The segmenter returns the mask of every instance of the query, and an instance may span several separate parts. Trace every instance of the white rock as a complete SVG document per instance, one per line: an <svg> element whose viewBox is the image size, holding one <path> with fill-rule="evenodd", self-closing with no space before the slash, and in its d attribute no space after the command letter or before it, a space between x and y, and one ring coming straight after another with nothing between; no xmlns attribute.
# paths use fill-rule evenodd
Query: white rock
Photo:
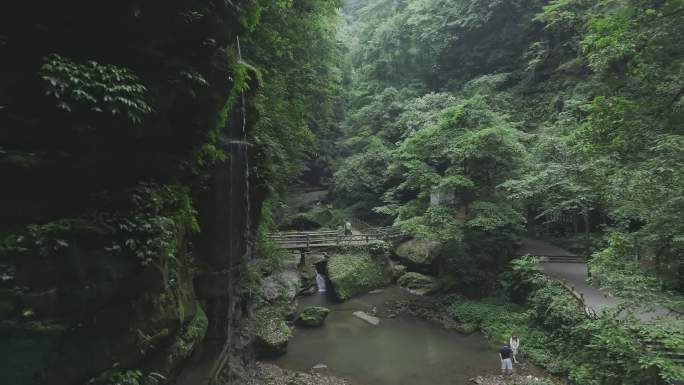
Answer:
<svg viewBox="0 0 684 385"><path fill-rule="evenodd" d="M327 369L328 367L327 365L320 363L318 363L311 368L315 370L323 369Z"/></svg>
<svg viewBox="0 0 684 385"><path fill-rule="evenodd" d="M353 312L353 315L375 326L376 326L380 323L380 319L376 317L370 315L362 311Z"/></svg>

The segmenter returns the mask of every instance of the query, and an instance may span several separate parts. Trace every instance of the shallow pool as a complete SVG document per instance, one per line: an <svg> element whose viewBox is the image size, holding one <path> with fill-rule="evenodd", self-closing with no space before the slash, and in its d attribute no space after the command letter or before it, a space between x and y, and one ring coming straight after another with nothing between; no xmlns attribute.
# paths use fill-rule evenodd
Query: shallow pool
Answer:
<svg viewBox="0 0 684 385"><path fill-rule="evenodd" d="M305 372L318 364L328 365L325 373L345 378L361 385L466 385L473 376L489 373L493 374L498 372L499 359L497 352L488 350L487 343L481 335L464 336L456 332L447 330L439 325L408 315L400 314L394 319L381 319L379 326L374 326L352 315L354 311L360 310L372 314L374 308L381 312L384 302L406 297L410 295L395 287L387 287L380 293L364 295L339 304L323 292L299 299L300 308L312 305L321 305L330 308L331 312L322 327L309 329L296 328L286 355L272 361L283 368Z"/></svg>

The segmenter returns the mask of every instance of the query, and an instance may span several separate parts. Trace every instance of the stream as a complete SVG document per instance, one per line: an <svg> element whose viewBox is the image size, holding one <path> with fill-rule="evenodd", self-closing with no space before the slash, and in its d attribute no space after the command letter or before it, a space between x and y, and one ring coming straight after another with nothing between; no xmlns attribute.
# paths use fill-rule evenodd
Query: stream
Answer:
<svg viewBox="0 0 684 385"><path fill-rule="evenodd" d="M489 350L484 337L478 334L467 336L445 329L440 325L405 314L398 314L396 318L388 319L383 318L378 326L374 326L356 317L351 313L360 310L372 315L374 308L380 312L384 303L390 300L405 298L411 295L396 287L390 286L375 294L366 294L341 303L334 300L329 292L319 292L310 296L299 298L299 307L318 305L327 307L332 310L321 328L295 328L294 338L290 341L287 354L271 361L283 368L298 371L307 371L317 364L328 365L321 373L341 377L362 385L413 385L420 384L443 385L466 385L471 377L484 374L494 374L498 372L499 360L496 352Z"/></svg>

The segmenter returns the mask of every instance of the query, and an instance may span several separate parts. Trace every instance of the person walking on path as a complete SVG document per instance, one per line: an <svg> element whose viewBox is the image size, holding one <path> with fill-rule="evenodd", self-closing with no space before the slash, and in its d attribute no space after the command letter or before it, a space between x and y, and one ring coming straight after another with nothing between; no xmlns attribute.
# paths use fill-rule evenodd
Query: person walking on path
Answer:
<svg viewBox="0 0 684 385"><path fill-rule="evenodd" d="M500 357L501 361L501 367L502 375L511 374L513 373L513 369L512 365L511 356L513 353L512 349L509 347L509 343L505 342L503 347L499 352Z"/></svg>
<svg viewBox="0 0 684 385"><path fill-rule="evenodd" d="M510 348L512 351L512 358L514 363L518 363L517 358L516 358L519 346L520 341L518 337L514 332L510 338L509 344Z"/></svg>
<svg viewBox="0 0 684 385"><path fill-rule="evenodd" d="M346 236L352 235L352 225L348 219L345 223L344 228L344 232Z"/></svg>

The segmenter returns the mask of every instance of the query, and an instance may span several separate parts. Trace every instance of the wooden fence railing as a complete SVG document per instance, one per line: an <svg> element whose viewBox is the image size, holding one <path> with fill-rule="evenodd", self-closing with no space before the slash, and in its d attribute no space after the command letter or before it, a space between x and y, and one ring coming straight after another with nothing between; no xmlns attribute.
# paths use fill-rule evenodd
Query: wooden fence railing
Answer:
<svg viewBox="0 0 684 385"><path fill-rule="evenodd" d="M585 315L589 318L594 319L598 319L598 315L592 307L587 305L583 293L577 292L574 286L569 285L564 280L553 277L550 277L557 282L568 291L570 292L577 301L579 306L583 309Z"/></svg>
<svg viewBox="0 0 684 385"><path fill-rule="evenodd" d="M272 233L267 236L284 249L304 249L321 248L348 245L358 245L367 244L374 240L388 240L400 236L400 232L390 227L384 228L373 228L362 234L356 234L346 235L342 232L334 230Z"/></svg>

